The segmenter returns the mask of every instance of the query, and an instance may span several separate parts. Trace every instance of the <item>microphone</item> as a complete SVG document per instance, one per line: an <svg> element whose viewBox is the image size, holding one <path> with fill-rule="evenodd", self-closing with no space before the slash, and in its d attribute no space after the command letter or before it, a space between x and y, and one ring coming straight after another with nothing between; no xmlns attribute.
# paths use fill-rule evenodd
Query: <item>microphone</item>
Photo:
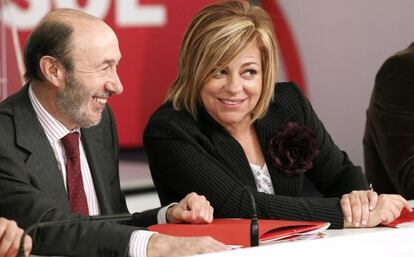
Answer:
<svg viewBox="0 0 414 257"><path fill-rule="evenodd" d="M51 227L55 227L67 224L76 224L85 222L104 221L126 221L133 220L134 214L125 213L125 214L102 215L92 216L88 216L77 218L71 219L59 220L40 222L33 224L26 229L20 239L18 257L24 257L25 255L24 250L24 246L25 236L34 230L40 228Z"/></svg>
<svg viewBox="0 0 414 257"><path fill-rule="evenodd" d="M252 209L251 223L250 226L250 246L258 246L259 244L259 229L257 213L256 208L255 200L252 193L251 192L247 186L244 186L243 189L249 195Z"/></svg>

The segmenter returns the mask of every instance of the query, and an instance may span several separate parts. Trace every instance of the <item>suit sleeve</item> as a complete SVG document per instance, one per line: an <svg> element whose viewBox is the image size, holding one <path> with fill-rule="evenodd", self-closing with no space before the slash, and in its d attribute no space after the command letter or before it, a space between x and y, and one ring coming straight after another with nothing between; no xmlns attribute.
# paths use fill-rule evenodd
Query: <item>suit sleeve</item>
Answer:
<svg viewBox="0 0 414 257"><path fill-rule="evenodd" d="M173 195L178 199L193 191L205 195L214 208L216 217L243 217L247 218L251 216L251 202L243 190L244 185L239 179L224 167L219 159L213 156L200 145L200 139L190 134L185 130L188 120L180 120L170 115L157 115L149 123L144 134L144 143L147 153L153 178L159 193ZM284 195L270 195L254 191L253 193L256 203L259 218L265 218L300 220L314 220L331 222L331 228L343 228L343 216L338 197L326 198L315 198L295 197ZM342 180L336 176L338 182Z"/></svg>
<svg viewBox="0 0 414 257"><path fill-rule="evenodd" d="M409 199L414 199L414 107L413 103L414 89L414 62L411 54L410 56L395 56L391 58L385 63L378 73L370 107L367 113L367 123L365 141L365 148L367 170L373 167L379 167L369 157L375 154L379 157L376 161L381 163L383 167L383 176L387 176L391 183L393 188L400 194ZM368 171L373 176L378 175L380 171L374 170ZM371 150L370 155L366 153Z"/></svg>

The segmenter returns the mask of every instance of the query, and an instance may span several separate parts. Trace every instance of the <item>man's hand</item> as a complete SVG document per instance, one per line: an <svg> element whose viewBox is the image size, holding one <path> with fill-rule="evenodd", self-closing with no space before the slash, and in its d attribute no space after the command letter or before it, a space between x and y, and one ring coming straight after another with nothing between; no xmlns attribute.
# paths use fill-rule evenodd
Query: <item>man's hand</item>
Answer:
<svg viewBox="0 0 414 257"><path fill-rule="evenodd" d="M197 254L216 252L227 250L229 250L229 247L222 243L212 238L207 236L201 237L181 237L169 236L161 234L154 234L150 239L148 243L147 254L148 257L166 257L164 256L172 257L185 256Z"/></svg>
<svg viewBox="0 0 414 257"><path fill-rule="evenodd" d="M4 218L0 218L0 257L13 257L17 256L20 240L20 239L23 234L23 230L19 228L15 222ZM25 256L28 257L30 253L32 246L32 241L30 236L26 236L25 239L24 250L25 248Z"/></svg>
<svg viewBox="0 0 414 257"><path fill-rule="evenodd" d="M167 211L167 223L211 223L213 220L213 213L214 211L209 202L204 196L201 196L193 192L189 194L184 198L177 204L171 207Z"/></svg>

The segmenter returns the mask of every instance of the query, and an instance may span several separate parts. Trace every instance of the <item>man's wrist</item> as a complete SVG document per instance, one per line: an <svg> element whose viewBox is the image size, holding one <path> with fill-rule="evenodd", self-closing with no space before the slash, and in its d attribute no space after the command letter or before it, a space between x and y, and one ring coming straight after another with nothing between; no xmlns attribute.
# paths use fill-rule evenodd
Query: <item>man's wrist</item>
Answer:
<svg viewBox="0 0 414 257"><path fill-rule="evenodd" d="M175 223L175 219L174 221L172 214L173 209L177 204L178 203L173 203L167 206L166 217L166 222L169 223Z"/></svg>
<svg viewBox="0 0 414 257"><path fill-rule="evenodd" d="M147 257L168 256L169 253L170 255L172 250L168 239L172 237L166 235L160 234L155 234L149 239L148 244L147 253Z"/></svg>
<svg viewBox="0 0 414 257"><path fill-rule="evenodd" d="M171 217L166 217L171 215L169 215L169 211L173 209L169 207L173 207L179 203L172 203L168 205L163 207L159 210L157 218L158 224L162 224L169 223L170 220L171 222Z"/></svg>
<svg viewBox="0 0 414 257"><path fill-rule="evenodd" d="M141 230L137 230L132 233L131 236L129 244L129 256L132 257L147 257L147 255L149 244L149 240L155 235L159 233L149 231Z"/></svg>

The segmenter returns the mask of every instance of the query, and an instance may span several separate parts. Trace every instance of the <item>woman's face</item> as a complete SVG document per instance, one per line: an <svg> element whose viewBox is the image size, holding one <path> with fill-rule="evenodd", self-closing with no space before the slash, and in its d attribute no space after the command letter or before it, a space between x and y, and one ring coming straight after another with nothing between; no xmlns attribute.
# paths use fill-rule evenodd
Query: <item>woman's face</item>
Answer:
<svg viewBox="0 0 414 257"><path fill-rule="evenodd" d="M211 77L201 89L201 99L205 108L212 117L225 128L230 131L236 129L244 128L250 124L251 116L252 111L258 102L262 89L262 76L261 55L256 43L251 43L232 61L223 70L219 71Z"/></svg>

